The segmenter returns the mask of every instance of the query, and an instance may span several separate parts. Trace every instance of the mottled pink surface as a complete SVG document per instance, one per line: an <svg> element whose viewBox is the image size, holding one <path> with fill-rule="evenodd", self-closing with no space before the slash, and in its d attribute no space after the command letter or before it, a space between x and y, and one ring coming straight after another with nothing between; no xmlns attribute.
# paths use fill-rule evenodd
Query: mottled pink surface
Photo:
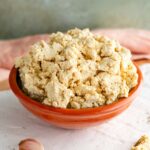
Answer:
<svg viewBox="0 0 150 150"><path fill-rule="evenodd" d="M117 39L120 43L131 50L133 54L133 59L150 59L150 31L134 29L97 29L92 31L94 32L92 33L105 35L111 38ZM40 40L46 40L48 39L48 35L46 34L44 35L37 35L24 37L19 39L7 40L1 40L0 43L0 81L1 81L8 78L9 71L13 65L14 63L15 58L24 54L28 49L30 45Z"/></svg>

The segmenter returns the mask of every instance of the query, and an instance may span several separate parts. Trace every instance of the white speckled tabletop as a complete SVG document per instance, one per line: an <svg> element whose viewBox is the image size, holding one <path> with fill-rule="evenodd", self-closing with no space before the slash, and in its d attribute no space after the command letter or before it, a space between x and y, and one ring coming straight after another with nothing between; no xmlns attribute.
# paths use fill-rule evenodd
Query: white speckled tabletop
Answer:
<svg viewBox="0 0 150 150"><path fill-rule="evenodd" d="M140 67L142 70L144 78L144 82L141 94L139 96L125 112L113 119L105 123L98 126L86 129L80 130L67 130L53 127L35 117L30 113L22 106L14 95L10 91L6 91L0 92L0 150L16 150L18 144L20 140L31 137L32 138L36 138L41 141L44 145L46 150L101 150L99 149L108 150L130 150L130 148L134 143L141 135L146 134L150 135L150 95L149 97L150 89L150 64L145 64Z"/></svg>

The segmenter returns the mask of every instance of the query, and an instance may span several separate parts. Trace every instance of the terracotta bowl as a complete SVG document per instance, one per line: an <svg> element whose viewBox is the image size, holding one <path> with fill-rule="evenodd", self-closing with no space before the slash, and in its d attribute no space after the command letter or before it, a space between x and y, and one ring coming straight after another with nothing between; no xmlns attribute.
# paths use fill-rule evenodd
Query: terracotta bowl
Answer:
<svg viewBox="0 0 150 150"><path fill-rule="evenodd" d="M111 104L94 108L74 109L70 109L56 108L44 105L34 100L29 97L22 91L18 85L18 80L17 71L18 70L13 67L10 73L9 80L10 87L11 89L19 100L23 105L28 110L36 116L46 121L50 124L63 128L72 129L77 129L89 127L95 125L97 125L106 121L118 115L129 107L132 102L137 96L139 93L142 81L142 74L137 65L137 72L139 77L137 86L133 88L130 92L128 97L126 98L122 98L115 102Z"/></svg>

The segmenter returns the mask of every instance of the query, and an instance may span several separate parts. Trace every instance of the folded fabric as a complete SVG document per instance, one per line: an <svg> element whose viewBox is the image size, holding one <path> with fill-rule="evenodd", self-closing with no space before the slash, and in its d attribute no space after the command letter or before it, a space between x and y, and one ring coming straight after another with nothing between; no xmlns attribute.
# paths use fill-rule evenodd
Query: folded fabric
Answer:
<svg viewBox="0 0 150 150"><path fill-rule="evenodd" d="M92 31L94 32L92 33L105 35L109 37L117 40L124 46L131 50L133 54L150 54L150 31L137 29L96 29Z"/></svg>
<svg viewBox="0 0 150 150"><path fill-rule="evenodd" d="M0 43L0 68L10 69L13 66L15 58L22 55L26 52L30 45L31 45L36 42L40 40L47 40L49 35L47 34L43 34L45 35L34 35L21 38L17 39L7 40L1 40Z"/></svg>
<svg viewBox="0 0 150 150"><path fill-rule="evenodd" d="M133 59L150 59L150 31L135 29L97 29L93 30L94 35L95 34L99 34L104 35L117 40L124 46L130 49L133 54ZM43 34L45 35L39 35L29 36L17 39L9 40L1 40L0 43L0 81L1 81L8 78L9 71L12 66L13 66L15 58L24 54L27 50L30 45L40 40L47 40L49 35L47 34Z"/></svg>
<svg viewBox="0 0 150 150"><path fill-rule="evenodd" d="M9 72L11 72L7 69L1 69L0 67L0 82L7 79L9 75Z"/></svg>

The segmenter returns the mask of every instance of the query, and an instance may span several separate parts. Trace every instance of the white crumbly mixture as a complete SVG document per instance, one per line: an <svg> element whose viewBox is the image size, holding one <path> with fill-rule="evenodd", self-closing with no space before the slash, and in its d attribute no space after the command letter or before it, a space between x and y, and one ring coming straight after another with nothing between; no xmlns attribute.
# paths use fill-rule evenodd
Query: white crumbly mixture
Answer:
<svg viewBox="0 0 150 150"><path fill-rule="evenodd" d="M44 104L56 107L67 108L73 108L77 109L81 108L96 107L107 104L110 104L122 97L128 97L129 91L137 84L138 76L136 69L134 65L131 60L131 54L129 50L121 46L117 41L106 38L106 37L94 35L87 29L82 30L78 29L73 29L65 33L58 32L51 35L50 36L49 42L42 41L33 45L25 56L17 59L15 65L19 70L19 74L22 82L24 91L28 93L32 98L38 98Z"/></svg>
<svg viewBox="0 0 150 150"><path fill-rule="evenodd" d="M150 150L150 137L145 135L141 137L137 142L131 149L132 150Z"/></svg>

